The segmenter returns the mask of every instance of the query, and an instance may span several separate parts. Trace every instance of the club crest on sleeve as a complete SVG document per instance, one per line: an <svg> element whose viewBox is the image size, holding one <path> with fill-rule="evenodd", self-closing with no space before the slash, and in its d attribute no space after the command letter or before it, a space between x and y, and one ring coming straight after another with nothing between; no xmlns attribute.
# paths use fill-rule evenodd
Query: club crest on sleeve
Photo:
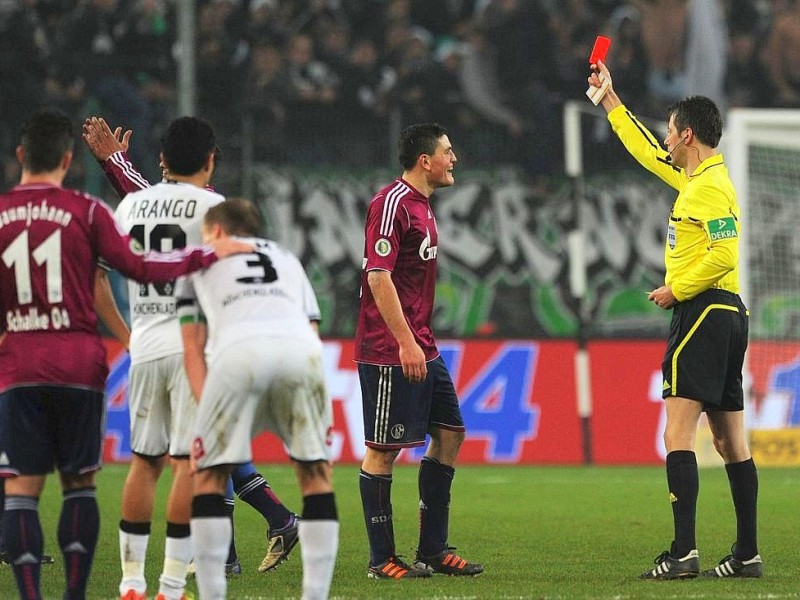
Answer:
<svg viewBox="0 0 800 600"><path fill-rule="evenodd" d="M380 238L375 244L375 251L379 256L384 257L388 256L391 252L392 248L390 241L384 238Z"/></svg>

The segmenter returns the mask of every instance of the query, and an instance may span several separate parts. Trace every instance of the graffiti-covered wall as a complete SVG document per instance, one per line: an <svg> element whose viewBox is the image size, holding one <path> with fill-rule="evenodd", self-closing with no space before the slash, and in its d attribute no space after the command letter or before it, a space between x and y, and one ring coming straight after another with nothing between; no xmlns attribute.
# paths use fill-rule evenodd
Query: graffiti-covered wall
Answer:
<svg viewBox="0 0 800 600"><path fill-rule="evenodd" d="M589 236L586 251L589 289L582 312L570 292L567 236L576 226L576 213L572 183L564 178L530 186L515 172L469 173L463 168L454 187L437 191L432 200L439 230L439 277L434 329L439 337L482 336L513 338L573 337L577 330L581 313L592 337L658 337L665 331L666 315L647 301L645 293L663 283L663 250L666 217L675 195L661 183L632 171L606 173L585 182L581 219ZM366 205L375 192L399 174L392 172L353 174L278 170L265 167L257 172L257 197L264 209L269 235L297 253L309 271L323 311L322 334L349 338L355 332Z"/></svg>

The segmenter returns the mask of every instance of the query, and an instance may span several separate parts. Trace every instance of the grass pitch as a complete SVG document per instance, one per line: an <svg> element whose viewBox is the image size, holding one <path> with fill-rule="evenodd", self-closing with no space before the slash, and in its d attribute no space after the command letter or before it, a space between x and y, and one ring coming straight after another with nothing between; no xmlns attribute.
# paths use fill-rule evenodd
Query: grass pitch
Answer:
<svg viewBox="0 0 800 600"><path fill-rule="evenodd" d="M672 540L672 523L663 468L621 467L588 468L578 467L461 466L452 489L450 540L467 559L484 563L487 572L476 578L452 578L441 576L415 581L379 581L366 579L368 551L361 509L356 465L340 465L334 472L341 526L340 545L331 596L340 599L581 599L696 598L709 599L800 598L800 469L760 469L760 550L766 564L763 580L696 580L669 582L637 581L637 575L651 566L653 560ZM228 582L229 599L300 598L301 566L299 546L288 561L270 574L255 571L265 551L265 526L260 516L245 503L236 502L236 539L244 573ZM735 536L734 516L724 469L701 469L697 532L702 568L710 568L728 553ZM119 519L119 498L127 467L114 465L104 468L97 481L103 523L88 595L90 599L116 599L120 572L116 526ZM413 559L417 530L416 467L398 467L394 475L393 502L398 553ZM40 505L47 552L57 556L57 563L42 568L43 593L46 599L62 598L63 571L55 537L61 498L55 477L50 479ZM261 465L260 470L287 506L299 512L301 507L293 472L287 466ZM163 514L159 509L154 520L147 571L150 596L156 595L163 550ZM4 565L0 569L0 599L16 597L11 569ZM159 489L162 508L170 476L165 475ZM193 581L188 588L196 593Z"/></svg>

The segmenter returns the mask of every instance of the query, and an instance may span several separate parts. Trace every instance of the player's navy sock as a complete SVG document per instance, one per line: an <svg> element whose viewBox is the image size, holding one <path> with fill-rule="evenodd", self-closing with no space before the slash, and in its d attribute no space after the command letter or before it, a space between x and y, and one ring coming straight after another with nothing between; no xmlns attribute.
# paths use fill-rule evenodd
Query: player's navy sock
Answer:
<svg viewBox="0 0 800 600"><path fill-rule="evenodd" d="M731 490L737 522L737 541L733 552L736 559L747 560L758 554L757 537L757 513L758 479L756 467L752 458L742 462L727 464L726 468Z"/></svg>
<svg viewBox="0 0 800 600"><path fill-rule="evenodd" d="M224 501L225 507L231 523L231 538L229 547L228 556L226 563L231 564L235 562L238 557L235 542L235 536L233 532L234 516L233 518L234 508L234 490L232 480L229 476L227 481Z"/></svg>
<svg viewBox="0 0 800 600"><path fill-rule="evenodd" d="M671 556L681 558L696 548L695 528L696 518L696 507L699 488L698 468L694 451L671 451L666 458L667 479L673 513L675 538L671 550Z"/></svg>
<svg viewBox="0 0 800 600"><path fill-rule="evenodd" d="M395 548L392 515L391 495L392 475L374 475L360 470L360 491L370 550L370 564L376 566L382 563L395 554Z"/></svg>
<svg viewBox="0 0 800 600"><path fill-rule="evenodd" d="M3 537L3 517L5 502L5 484L4 486L5 479L0 477L0 553L5 552L5 545Z"/></svg>
<svg viewBox="0 0 800 600"><path fill-rule="evenodd" d="M14 573L21 600L37 600L41 597L39 589L40 575L40 562L43 549L43 540L41 526L38 513L38 498L30 496L7 495L5 501L5 509L3 517L6 540L6 547Z"/></svg>
<svg viewBox="0 0 800 600"><path fill-rule="evenodd" d="M67 588L63 600L84 600L86 592L86 587L91 569L99 532L100 520L95 487L86 487L65 491L58 528L58 540L64 557Z"/></svg>
<svg viewBox="0 0 800 600"><path fill-rule="evenodd" d="M258 511L267 521L271 531L279 530L288 524L292 516L290 511L283 505L262 476L254 470L252 463L233 470L232 477L235 492L239 497Z"/></svg>
<svg viewBox="0 0 800 600"><path fill-rule="evenodd" d="M450 494L455 469L429 457L423 457L420 465L418 481L420 500L420 529L419 552L422 556L430 556L438 553L447 548Z"/></svg>

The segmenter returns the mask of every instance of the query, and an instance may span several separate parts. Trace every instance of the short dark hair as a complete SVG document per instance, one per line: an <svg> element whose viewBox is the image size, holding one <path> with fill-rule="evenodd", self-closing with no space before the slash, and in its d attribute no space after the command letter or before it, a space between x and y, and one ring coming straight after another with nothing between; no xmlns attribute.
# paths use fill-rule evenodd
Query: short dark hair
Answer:
<svg viewBox="0 0 800 600"><path fill-rule="evenodd" d="M436 123L423 123L411 125L405 128L401 133L399 141L399 160L402 166L405 170L409 170L413 168L421 154L434 154L439 140L442 136L447 135L445 128Z"/></svg>
<svg viewBox="0 0 800 600"><path fill-rule="evenodd" d="M206 213L204 221L207 226L217 224L221 226L228 235L247 237L259 237L262 233L262 221L261 214L257 206L251 201L240 198L230 198L210 208Z"/></svg>
<svg viewBox="0 0 800 600"><path fill-rule="evenodd" d="M42 109L33 113L25 122L22 129L21 144L24 150L24 156L23 169L35 174L49 172L58 168L65 154L74 148L74 129L70 118L64 113L56 109Z"/></svg>
<svg viewBox="0 0 800 600"><path fill-rule="evenodd" d="M716 148L722 135L723 121L718 107L712 100L704 96L695 95L684 99L672 105L668 110L668 116L674 115L674 122L678 133L687 128L691 128L698 140L710 147Z"/></svg>
<svg viewBox="0 0 800 600"><path fill-rule="evenodd" d="M200 118L187 116L178 118L172 121L161 140L161 148L168 171L177 175L187 176L193 175L201 170L210 154L215 153L217 146L215 135L212 127L208 122Z"/></svg>

